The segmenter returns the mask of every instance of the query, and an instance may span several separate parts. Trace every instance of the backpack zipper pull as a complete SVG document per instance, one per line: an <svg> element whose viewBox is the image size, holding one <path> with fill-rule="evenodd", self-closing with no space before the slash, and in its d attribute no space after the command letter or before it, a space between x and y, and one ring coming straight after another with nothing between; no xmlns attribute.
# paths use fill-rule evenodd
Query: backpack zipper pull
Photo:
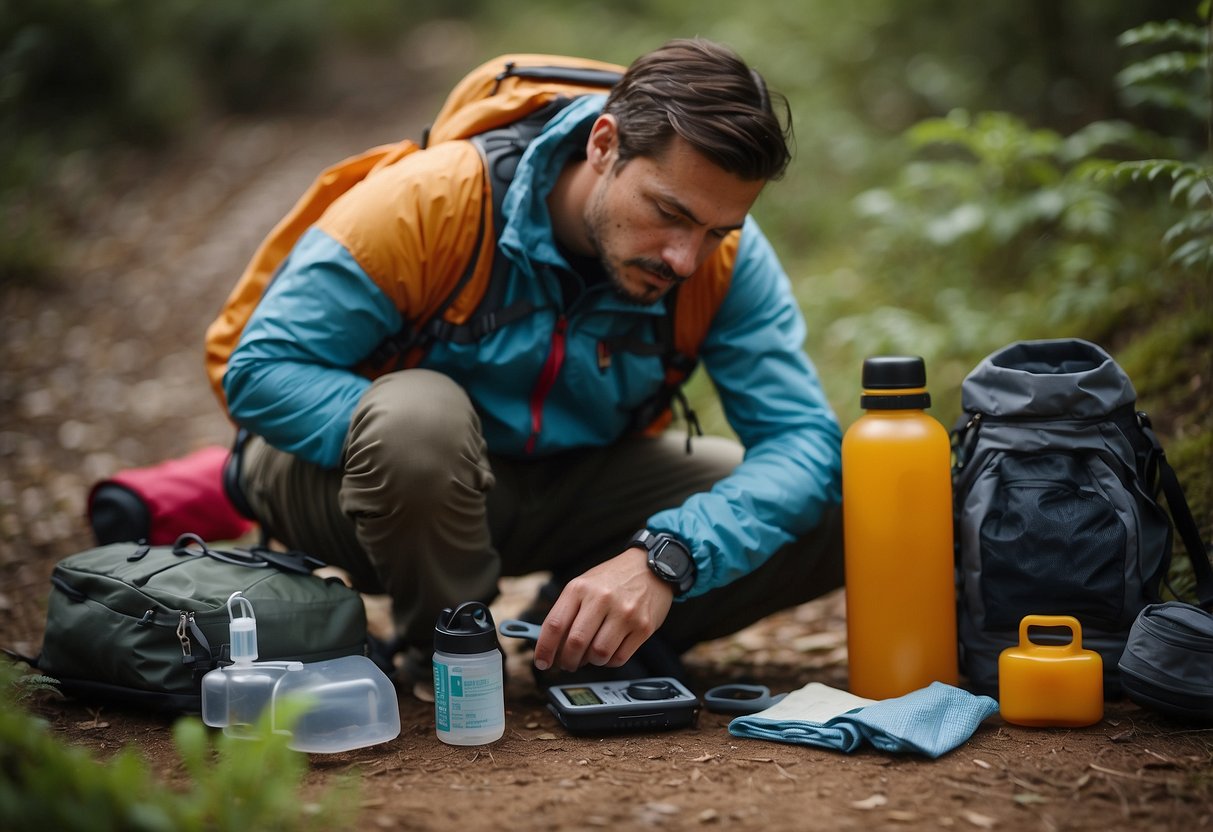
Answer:
<svg viewBox="0 0 1213 832"><path fill-rule="evenodd" d="M187 631L189 614L183 611L180 616L178 627L176 633L182 647L183 659L188 663L192 658L192 647Z"/></svg>

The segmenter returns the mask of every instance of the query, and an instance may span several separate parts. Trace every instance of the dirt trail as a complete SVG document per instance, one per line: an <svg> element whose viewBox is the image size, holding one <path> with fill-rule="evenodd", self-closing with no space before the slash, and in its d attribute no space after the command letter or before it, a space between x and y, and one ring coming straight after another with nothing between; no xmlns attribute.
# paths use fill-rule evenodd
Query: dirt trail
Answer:
<svg viewBox="0 0 1213 832"><path fill-rule="evenodd" d="M121 467L153 463L210 443L227 443L231 433L206 384L201 365L202 334L258 241L324 166L364 147L415 133L428 113L409 112L410 89L382 83L383 68L354 62L330 77L332 105L314 113L212 124L186 149L154 163L133 160L121 192L93 193L80 208L89 221L66 246L67 270L49 286L0 286L0 614L0 643L32 653L40 644L50 570L56 560L90 544L82 513L89 484ZM598 738L571 738L546 711L520 655L513 654L506 738L484 749L448 748L435 739L432 706L401 693L403 734L391 743L348 754L312 757L309 783L320 786L337 773L358 772L364 786L358 828L477 829L621 827L796 829L902 829L1185 830L1213 827L1213 732L1170 724L1127 703L1112 703L1103 723L1083 730L1027 730L989 720L965 746L935 762L865 749L852 755L733 738L724 717L704 713L695 728L665 734ZM741 677L784 690L814 681L846 686L842 598L837 595L768 620L732 638L698 648L688 659L694 690ZM166 781L180 778L165 719L69 703L45 706L44 713L64 739L105 755L126 744L139 746ZM510 583L500 609L510 611L534 584Z"/></svg>

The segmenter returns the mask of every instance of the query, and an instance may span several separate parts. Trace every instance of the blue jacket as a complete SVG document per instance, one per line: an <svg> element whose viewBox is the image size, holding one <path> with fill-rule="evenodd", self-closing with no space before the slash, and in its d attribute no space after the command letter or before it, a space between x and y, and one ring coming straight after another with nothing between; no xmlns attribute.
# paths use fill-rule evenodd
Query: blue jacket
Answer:
<svg viewBox="0 0 1213 832"><path fill-rule="evenodd" d="M524 154L505 199L498 255L511 263L505 304L527 296L539 310L473 344L436 343L419 365L448 375L465 389L479 414L490 453L509 455L543 455L578 447L609 445L627 432L633 409L655 391L663 376L662 362L655 356L622 352L602 368L598 349L605 339L654 329L636 323L665 315L663 299L645 308L617 298L607 285L591 285L566 310L554 271L570 269L555 245L545 199L569 155L584 144L586 132L601 109L603 96L586 96L556 115ZM806 328L787 278L767 240L751 217L742 229L731 284L701 347L700 358L718 392L726 418L746 449L744 463L709 491L692 496L680 507L655 513L646 524L653 530L670 532L690 544L699 574L690 597L724 585L758 568L777 549L815 526L825 508L840 501L840 431L812 364L802 349ZM377 344L400 329L403 319L397 303L368 273L360 257L320 227L313 227L298 242L248 321L222 381L233 419L279 448L326 467L339 466L351 414L371 381L352 370ZM557 327L563 327L566 353L561 370L543 403L541 430L534 432L529 394L541 372ZM372 199L383 191L394 200L422 189L388 186L351 191L347 199ZM384 216L384 233L392 233L399 205L387 201L373 216ZM404 159L390 174L409 186L411 159ZM446 142L416 156L448 152Z"/></svg>

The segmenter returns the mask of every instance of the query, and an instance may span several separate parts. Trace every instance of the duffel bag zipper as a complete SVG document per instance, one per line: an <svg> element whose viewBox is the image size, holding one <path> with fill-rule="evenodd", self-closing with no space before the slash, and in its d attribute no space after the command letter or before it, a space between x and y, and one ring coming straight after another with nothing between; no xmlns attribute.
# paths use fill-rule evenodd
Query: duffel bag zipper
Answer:
<svg viewBox="0 0 1213 832"><path fill-rule="evenodd" d="M214 653L209 642L195 620L195 613L191 611L181 611L176 633L182 646L183 664L187 666L197 666L194 672L201 674L217 666ZM193 655L193 647L195 641L200 651L198 656Z"/></svg>

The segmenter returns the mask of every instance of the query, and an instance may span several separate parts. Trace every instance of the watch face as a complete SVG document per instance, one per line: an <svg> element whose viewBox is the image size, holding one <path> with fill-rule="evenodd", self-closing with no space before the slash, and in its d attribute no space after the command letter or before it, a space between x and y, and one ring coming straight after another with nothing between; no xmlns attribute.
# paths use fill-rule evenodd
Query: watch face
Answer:
<svg viewBox="0 0 1213 832"><path fill-rule="evenodd" d="M674 541L666 539L660 542L654 551L652 559L654 566L673 581L677 581L686 575L691 566L692 561L681 545Z"/></svg>
<svg viewBox="0 0 1213 832"><path fill-rule="evenodd" d="M680 576L673 566L666 562L665 557L666 552L664 548L653 555L653 568L658 571L670 581L677 581Z"/></svg>
<svg viewBox="0 0 1213 832"><path fill-rule="evenodd" d="M666 533L652 533L643 529L633 539L632 543L648 550L648 563L651 570L658 578L674 586L677 593L685 593L694 585L696 572L695 565L687 548L676 538Z"/></svg>

